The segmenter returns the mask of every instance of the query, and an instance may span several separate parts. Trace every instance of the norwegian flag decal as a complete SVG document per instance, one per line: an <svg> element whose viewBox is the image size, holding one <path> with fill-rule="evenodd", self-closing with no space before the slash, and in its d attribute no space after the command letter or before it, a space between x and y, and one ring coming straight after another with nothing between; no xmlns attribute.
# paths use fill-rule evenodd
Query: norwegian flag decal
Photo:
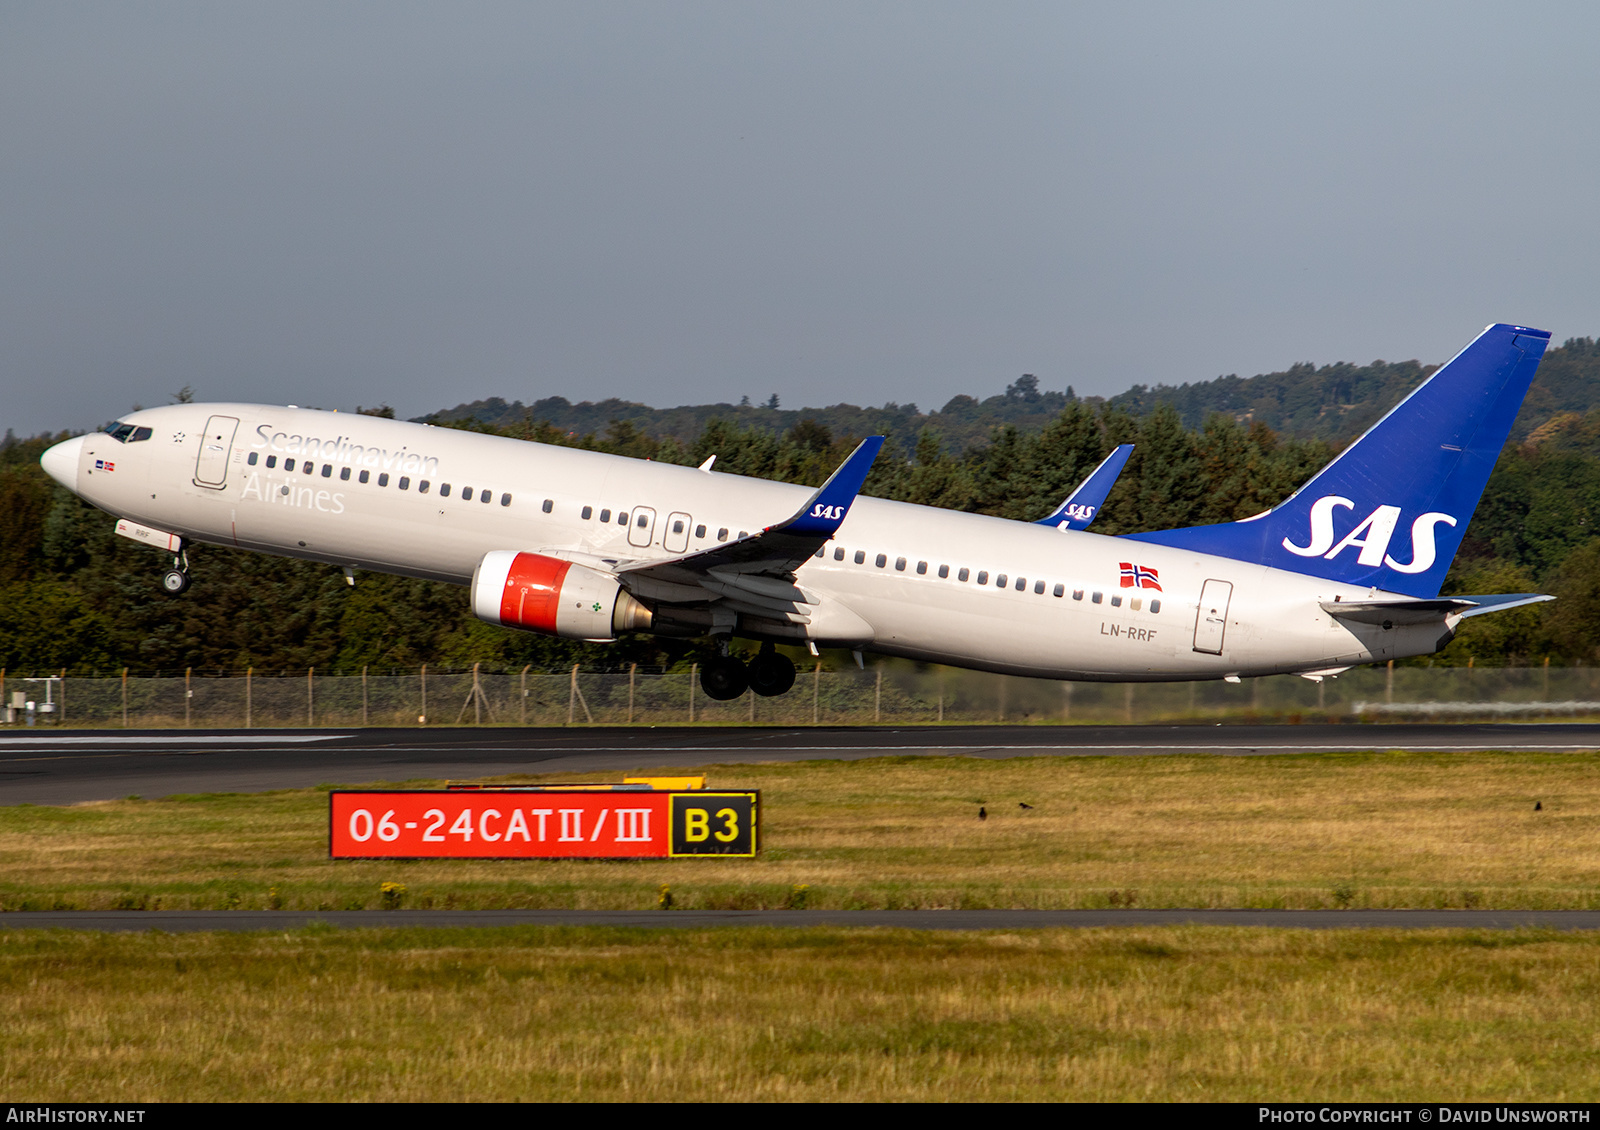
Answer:
<svg viewBox="0 0 1600 1130"><path fill-rule="evenodd" d="M1124 588L1147 588L1162 591L1156 569L1127 562L1120 562L1121 577L1120 586Z"/></svg>

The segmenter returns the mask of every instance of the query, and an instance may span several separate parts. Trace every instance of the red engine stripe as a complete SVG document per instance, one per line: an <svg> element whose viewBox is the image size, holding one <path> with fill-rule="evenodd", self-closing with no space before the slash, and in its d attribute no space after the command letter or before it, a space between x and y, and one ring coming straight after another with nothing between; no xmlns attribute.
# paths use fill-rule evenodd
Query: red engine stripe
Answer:
<svg viewBox="0 0 1600 1130"><path fill-rule="evenodd" d="M561 586L570 568L569 562L529 553L518 553L507 574L500 610L500 623L552 634L556 633L556 619Z"/></svg>

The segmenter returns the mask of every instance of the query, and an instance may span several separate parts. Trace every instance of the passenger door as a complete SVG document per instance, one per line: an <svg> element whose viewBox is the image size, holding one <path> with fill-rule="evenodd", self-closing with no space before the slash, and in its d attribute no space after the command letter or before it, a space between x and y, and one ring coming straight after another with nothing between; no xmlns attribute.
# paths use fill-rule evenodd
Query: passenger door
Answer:
<svg viewBox="0 0 1600 1130"><path fill-rule="evenodd" d="M1228 582L1212 579L1204 582L1197 614L1193 650L1221 656L1223 649L1227 615L1231 597L1232 584Z"/></svg>
<svg viewBox="0 0 1600 1130"><path fill-rule="evenodd" d="M209 418L201 443L194 480L197 485L218 489L224 486L227 472L228 457L239 421L236 417L216 415Z"/></svg>

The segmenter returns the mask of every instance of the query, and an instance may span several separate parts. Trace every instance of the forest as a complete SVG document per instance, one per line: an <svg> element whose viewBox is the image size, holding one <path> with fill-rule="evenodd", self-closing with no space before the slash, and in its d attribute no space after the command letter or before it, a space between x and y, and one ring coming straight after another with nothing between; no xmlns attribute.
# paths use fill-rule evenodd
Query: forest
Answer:
<svg viewBox="0 0 1600 1130"><path fill-rule="evenodd" d="M920 414L913 405L783 412L776 404L657 410L615 402L604 426L582 431L571 426L596 405L486 401L439 413L431 423L678 464L697 464L715 453L719 472L819 485L870 428L891 435L865 487L867 495L1027 521L1046 515L1117 443L1135 443L1134 455L1093 527L1104 534L1235 520L1279 503L1430 371L1418 363L1335 365L1180 386L1138 387L1108 400L1040 390L1029 376L988 400L959 397L939 413ZM642 636L603 646L560 641L491 627L470 616L464 588L370 573L349 588L340 569L205 545L191 550L195 586L176 599L160 591L160 556L113 533L114 520L55 485L38 467L38 455L66 433L0 441L0 666L12 674L66 670L73 674L205 672L394 670L422 664L557 667L671 669L702 659L704 644ZM1411 663L1589 665L1600 652L1600 345L1580 337L1549 352L1446 581L1445 593L1546 592L1556 602L1470 620L1446 651Z"/></svg>

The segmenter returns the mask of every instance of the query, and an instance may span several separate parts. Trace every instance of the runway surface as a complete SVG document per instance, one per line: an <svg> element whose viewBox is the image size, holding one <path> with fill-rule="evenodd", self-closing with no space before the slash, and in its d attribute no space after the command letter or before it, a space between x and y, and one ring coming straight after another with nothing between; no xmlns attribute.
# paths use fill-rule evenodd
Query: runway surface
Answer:
<svg viewBox="0 0 1600 1130"><path fill-rule="evenodd" d="M1175 926L1188 924L1301 929L1437 929L1442 928L1600 930L1600 911L1347 910L1343 911L1204 910L1132 910L680 911L485 910L479 911L117 911L13 912L0 914L0 928L86 929L104 931L264 931L296 929L318 922L341 928L557 926L604 926L624 928L707 928L733 926L823 927L832 926L953 930Z"/></svg>
<svg viewBox="0 0 1600 1130"><path fill-rule="evenodd" d="M912 756L961 756L987 758L1171 754L1270 755L1356 750L1580 752L1600 749L1600 724L1189 726L982 726L890 728L711 728L389 729L252 731L73 731L15 730L0 734L0 804L66 804L136 795L148 798L199 792L251 792L335 783L347 785L481 777L507 774L628 773L735 763Z"/></svg>

